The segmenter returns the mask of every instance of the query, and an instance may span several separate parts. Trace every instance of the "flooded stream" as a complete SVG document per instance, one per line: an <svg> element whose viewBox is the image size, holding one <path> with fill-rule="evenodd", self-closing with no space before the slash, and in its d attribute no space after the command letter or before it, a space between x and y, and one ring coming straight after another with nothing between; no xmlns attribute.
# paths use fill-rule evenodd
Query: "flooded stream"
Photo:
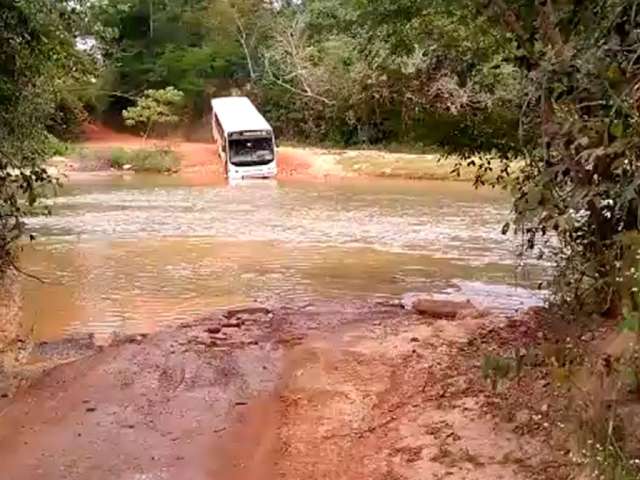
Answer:
<svg viewBox="0 0 640 480"><path fill-rule="evenodd" d="M32 218L29 222L39 239L24 249L22 263L25 269L48 280L45 285L23 277L21 288L25 325L33 325L37 339L51 339L74 333L147 332L207 313L210 309L252 301L273 301L302 305L311 299L365 296L395 297L406 292L422 291L468 297L482 305L513 309L534 303L539 299L533 291L515 287L516 241L499 231L508 213L508 198L496 191L476 191L468 184L448 182L342 182L334 184L258 182L235 186L219 185L189 185L177 177L135 175L128 178L97 177L68 186L52 203L53 216ZM518 282L523 288L533 286L540 273L533 267L530 280Z"/></svg>

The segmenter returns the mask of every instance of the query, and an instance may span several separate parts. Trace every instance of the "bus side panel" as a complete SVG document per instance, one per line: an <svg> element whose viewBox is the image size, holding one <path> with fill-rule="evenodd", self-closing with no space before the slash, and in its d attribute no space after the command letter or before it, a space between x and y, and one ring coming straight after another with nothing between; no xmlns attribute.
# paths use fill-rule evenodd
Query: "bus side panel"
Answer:
<svg viewBox="0 0 640 480"><path fill-rule="evenodd" d="M228 177L229 167L228 159L227 156L226 152L228 152L228 140L225 138L223 138L220 143L219 151L219 155L220 159L223 164L224 171L226 176Z"/></svg>
<svg viewBox="0 0 640 480"><path fill-rule="evenodd" d="M225 172L226 172L228 168L226 156L226 140L222 132L218 121L215 112L212 112L211 125L214 142L216 144L218 156L219 160L223 163Z"/></svg>

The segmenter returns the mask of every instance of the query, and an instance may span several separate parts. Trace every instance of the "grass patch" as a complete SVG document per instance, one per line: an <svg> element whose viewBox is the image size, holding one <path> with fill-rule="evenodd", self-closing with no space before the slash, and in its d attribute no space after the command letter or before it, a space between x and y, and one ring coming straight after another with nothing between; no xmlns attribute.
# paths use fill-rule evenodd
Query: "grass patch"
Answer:
<svg viewBox="0 0 640 480"><path fill-rule="evenodd" d="M77 163L79 171L102 171L111 169L138 172L163 173L178 172L180 165L180 161L174 151L165 148L143 149L108 148L84 148L73 155L72 160Z"/></svg>
<svg viewBox="0 0 640 480"><path fill-rule="evenodd" d="M44 147L46 155L50 158L57 157L62 157L71 158L78 154L83 148L82 146L76 143L61 140L49 133L46 133L44 140Z"/></svg>
<svg viewBox="0 0 640 480"><path fill-rule="evenodd" d="M279 147L304 150L319 151L320 156L324 154L332 157L334 163L348 173L370 177L381 177L418 180L435 180L473 182L476 178L477 170L476 166L468 166L466 161L462 161L458 172L454 171L460 158L453 155L446 155L442 148L433 145L393 143L377 146L369 146L340 148L331 143L309 144L296 141L286 140L279 144ZM514 161L511 166L513 172L521 168L522 161ZM491 173L486 176L486 180L495 180L495 175ZM477 162L479 157L470 159ZM497 174L498 166L497 161L495 165Z"/></svg>
<svg viewBox="0 0 640 480"><path fill-rule="evenodd" d="M162 173L169 172L173 172L179 170L180 162L176 155L173 151L168 149L138 150L131 150L117 149L112 151L111 162L111 167L117 169L130 169L137 172L158 172Z"/></svg>
<svg viewBox="0 0 640 480"><path fill-rule="evenodd" d="M470 181L474 180L475 168L463 167L458 175L452 172L456 163L456 159L452 157L446 157L440 153L418 154L366 151L349 151L340 156L338 163L345 171L366 176L426 180L451 180Z"/></svg>
<svg viewBox="0 0 640 480"><path fill-rule="evenodd" d="M72 151L72 145L69 143L63 141L48 133L47 132L45 139L45 148L46 152L49 157L60 156L64 156L69 155Z"/></svg>

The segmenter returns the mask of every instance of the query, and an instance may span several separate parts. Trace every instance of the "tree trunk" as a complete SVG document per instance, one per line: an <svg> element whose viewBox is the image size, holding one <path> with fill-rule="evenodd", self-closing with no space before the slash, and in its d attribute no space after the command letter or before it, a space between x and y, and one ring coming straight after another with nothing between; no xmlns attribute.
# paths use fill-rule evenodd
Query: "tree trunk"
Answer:
<svg viewBox="0 0 640 480"><path fill-rule="evenodd" d="M149 0L149 34L150 38L153 38L154 34L153 12L153 0Z"/></svg>
<svg viewBox="0 0 640 480"><path fill-rule="evenodd" d="M153 121L149 121L145 132L143 136L143 140L146 141L151 131L153 125Z"/></svg>
<svg viewBox="0 0 640 480"><path fill-rule="evenodd" d="M18 336L20 332L20 312L21 308L20 287L20 281L19 274L11 268L0 272L0 352L2 352L4 347L13 342Z"/></svg>
<svg viewBox="0 0 640 480"><path fill-rule="evenodd" d="M246 40L246 32L236 12L234 10L234 18L238 32L238 37L244 52L246 59L247 65L249 70L250 78L252 82L255 80L255 73L251 56Z"/></svg>

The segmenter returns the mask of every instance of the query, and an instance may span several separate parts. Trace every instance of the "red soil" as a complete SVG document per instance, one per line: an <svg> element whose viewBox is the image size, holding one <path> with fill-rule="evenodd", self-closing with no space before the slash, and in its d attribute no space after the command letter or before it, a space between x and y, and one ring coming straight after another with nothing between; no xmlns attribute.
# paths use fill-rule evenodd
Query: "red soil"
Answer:
<svg viewBox="0 0 640 480"><path fill-rule="evenodd" d="M101 148L114 148L119 147L126 148L163 147L173 149L181 159L181 171L182 175L195 181L222 181L225 176L223 166L218 157L216 144L214 142L208 143L188 142L178 138L170 138L162 140L153 139L147 140L129 134L116 132L100 124L87 124L84 128L84 144L90 147ZM277 155L279 174L279 178L294 177L308 177L313 176L310 171L313 160L304 151L288 149L284 151L279 151Z"/></svg>
<svg viewBox="0 0 640 480"><path fill-rule="evenodd" d="M14 398L0 398L0 463L3 480L301 480L560 480L569 478L564 452L549 434L556 421L540 410L545 401L530 394L539 390L534 383L514 382L504 386L502 403L480 375L479 359L493 344L493 332L510 331L509 323L492 315L442 319L423 317L395 306L364 302L337 304L320 302L302 307L244 308L215 313L176 329L150 335L115 338L112 345L95 349L94 354L49 370L29 388L21 389ZM527 318L513 320L518 333ZM534 374L530 382L540 382Z"/></svg>

